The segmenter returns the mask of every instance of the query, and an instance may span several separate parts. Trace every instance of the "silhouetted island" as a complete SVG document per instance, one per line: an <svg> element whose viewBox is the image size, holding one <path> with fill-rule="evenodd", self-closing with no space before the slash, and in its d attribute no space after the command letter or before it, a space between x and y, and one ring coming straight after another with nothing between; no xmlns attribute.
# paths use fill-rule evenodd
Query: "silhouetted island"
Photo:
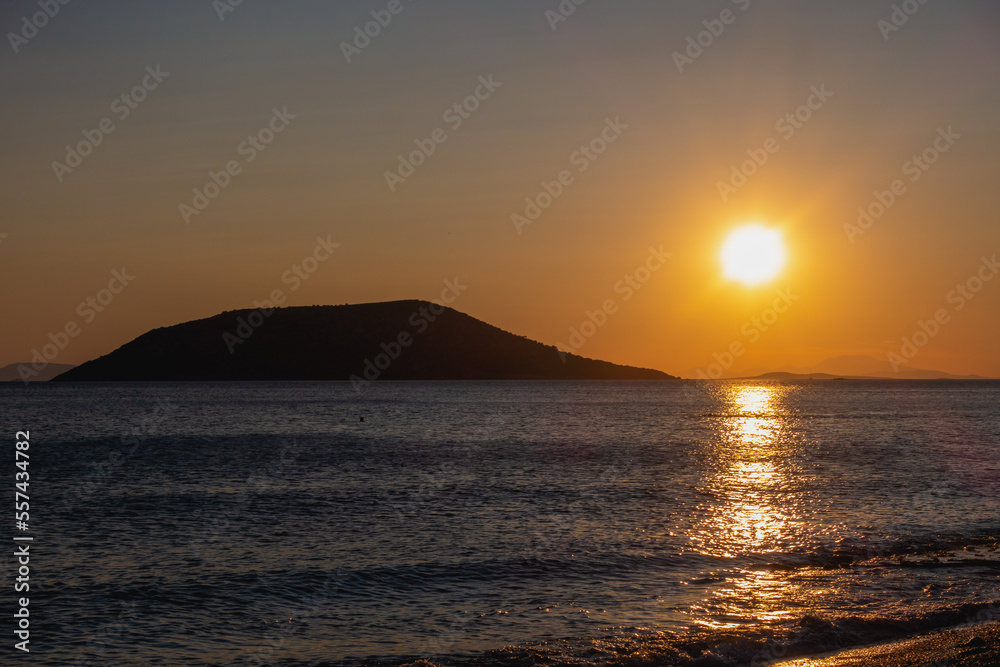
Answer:
<svg viewBox="0 0 1000 667"><path fill-rule="evenodd" d="M556 348L502 330L456 310L425 301L410 300L356 305L296 307L231 311L213 317L149 331L107 355L85 363L58 376L54 381L167 381L350 380L361 384L378 380L490 380L677 379L663 372L620 365L560 352Z"/></svg>

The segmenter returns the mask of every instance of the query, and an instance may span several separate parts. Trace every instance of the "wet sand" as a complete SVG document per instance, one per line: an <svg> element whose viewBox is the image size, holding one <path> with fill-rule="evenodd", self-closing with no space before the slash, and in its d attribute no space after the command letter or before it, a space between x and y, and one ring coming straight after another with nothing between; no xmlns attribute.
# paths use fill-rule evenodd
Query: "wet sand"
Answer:
<svg viewBox="0 0 1000 667"><path fill-rule="evenodd" d="M936 632L907 639L858 649L852 649L822 656L803 658L777 663L775 667L979 667L1000 667L1000 621L973 626Z"/></svg>

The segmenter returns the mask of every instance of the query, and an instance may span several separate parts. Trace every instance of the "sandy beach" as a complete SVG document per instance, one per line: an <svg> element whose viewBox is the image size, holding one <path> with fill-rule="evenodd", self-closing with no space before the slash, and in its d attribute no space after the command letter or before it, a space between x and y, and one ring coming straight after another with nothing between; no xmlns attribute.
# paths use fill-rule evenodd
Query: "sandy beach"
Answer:
<svg viewBox="0 0 1000 667"><path fill-rule="evenodd" d="M827 655L796 659L779 663L777 667L945 667L991 667L1000 665L1000 623L993 622L974 626L935 632L904 640L844 651Z"/></svg>

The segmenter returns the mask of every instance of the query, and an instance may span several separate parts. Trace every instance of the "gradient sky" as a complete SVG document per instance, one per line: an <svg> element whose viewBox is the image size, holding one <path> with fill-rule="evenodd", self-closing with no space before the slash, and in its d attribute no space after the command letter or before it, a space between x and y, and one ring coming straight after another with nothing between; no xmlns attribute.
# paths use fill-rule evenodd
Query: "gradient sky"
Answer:
<svg viewBox="0 0 1000 667"><path fill-rule="evenodd" d="M959 311L946 297L1000 250L1000 6L990 0L929 1L885 40L877 22L891 19L892 2L774 0L678 2L588 0L553 31L545 11L559 9L559 0L491 2L402 0L403 11L349 64L340 46L390 2L244 1L221 20L211 0L152 3L77 0L66 5L15 54L8 35L0 49L2 145L0 219L0 365L27 360L71 321L81 329L54 361L76 364L106 353L149 330L248 306L280 287L292 306L435 298L449 279L468 285L453 307L510 331L550 344L569 342L570 331L609 298L619 307L577 353L688 376L740 341L747 350L728 371L812 364L841 353L887 357L941 308L951 317L912 360L911 366L1000 377L1000 279L989 282ZM784 230L790 265L777 281L753 289L723 280L717 254L728 231L753 219ZM440 126L449 137L415 173L391 193L383 174ZM205 210L187 225L177 209L232 159L243 169ZM575 180L537 220L517 233L511 218L565 168ZM60 184L51 165L107 116L116 127ZM781 148L725 202L716 184L773 136ZM907 190L863 235L849 239L844 227L898 178ZM276 107L297 116L252 163L238 153L240 143L266 125ZM736 19L681 73L673 56L727 8ZM281 276L314 250L319 236L342 245L295 292ZM582 174L571 162L573 152L599 135L609 117L629 126ZM902 167L948 127L961 137L914 183ZM136 279L88 323L77 309L123 267ZM501 86L455 131L441 117L491 75ZM121 121L110 102L131 90L156 65L170 75ZM661 245L671 257L629 300L614 287ZM787 140L774 123L807 101L814 85L834 95ZM753 341L744 325L770 308L780 288L799 298ZM4 2L0 22L4 34L22 30L22 17L40 11L35 1Z"/></svg>

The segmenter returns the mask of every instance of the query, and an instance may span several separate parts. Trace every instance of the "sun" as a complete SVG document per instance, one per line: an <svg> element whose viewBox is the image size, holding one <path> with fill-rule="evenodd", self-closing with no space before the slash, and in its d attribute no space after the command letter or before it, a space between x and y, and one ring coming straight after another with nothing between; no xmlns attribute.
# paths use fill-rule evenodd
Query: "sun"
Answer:
<svg viewBox="0 0 1000 667"><path fill-rule="evenodd" d="M722 248L721 257L724 273L727 278L741 282L749 287L767 282L777 276L786 264L786 253L781 232L756 224L739 227L729 235Z"/></svg>

